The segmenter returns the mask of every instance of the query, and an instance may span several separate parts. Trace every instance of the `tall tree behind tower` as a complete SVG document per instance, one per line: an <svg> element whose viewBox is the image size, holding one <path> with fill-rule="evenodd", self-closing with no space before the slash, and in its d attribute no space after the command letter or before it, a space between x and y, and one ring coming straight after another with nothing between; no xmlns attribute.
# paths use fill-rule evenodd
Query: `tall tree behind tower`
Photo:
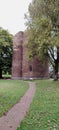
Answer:
<svg viewBox="0 0 59 130"><path fill-rule="evenodd" d="M28 11L29 11L29 15L26 16L27 20L27 24L28 40L28 46L30 53L31 57L35 56L33 55L38 55L38 57L41 57L39 58L44 59L47 55L49 59L49 60L52 65L54 69L54 79L57 80L58 80L58 73L59 57L59 0L33 0L32 3L30 3Z"/></svg>

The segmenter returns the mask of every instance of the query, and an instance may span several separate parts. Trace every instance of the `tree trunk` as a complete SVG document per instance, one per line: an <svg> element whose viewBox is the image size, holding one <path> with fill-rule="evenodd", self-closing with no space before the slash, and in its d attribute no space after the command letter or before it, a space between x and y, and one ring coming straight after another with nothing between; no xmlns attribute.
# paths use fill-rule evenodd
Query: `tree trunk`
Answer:
<svg viewBox="0 0 59 130"><path fill-rule="evenodd" d="M54 72L54 81L57 81L58 79L58 60L55 60Z"/></svg>
<svg viewBox="0 0 59 130"><path fill-rule="evenodd" d="M0 68L0 80L2 77L2 68Z"/></svg>

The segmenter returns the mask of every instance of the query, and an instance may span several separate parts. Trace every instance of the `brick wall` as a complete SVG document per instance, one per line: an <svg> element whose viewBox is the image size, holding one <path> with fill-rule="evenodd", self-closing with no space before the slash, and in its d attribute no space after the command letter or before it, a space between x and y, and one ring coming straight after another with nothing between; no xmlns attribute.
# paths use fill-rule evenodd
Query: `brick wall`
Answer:
<svg viewBox="0 0 59 130"><path fill-rule="evenodd" d="M22 32L20 32L16 34L13 41L13 53L12 68L12 77L13 79L28 78L41 78L48 77L48 64L47 59L45 64L43 64L39 61L37 57L35 57L30 61L28 61L27 57L27 53L28 49L26 47L24 43L26 42L26 37L24 33Z"/></svg>

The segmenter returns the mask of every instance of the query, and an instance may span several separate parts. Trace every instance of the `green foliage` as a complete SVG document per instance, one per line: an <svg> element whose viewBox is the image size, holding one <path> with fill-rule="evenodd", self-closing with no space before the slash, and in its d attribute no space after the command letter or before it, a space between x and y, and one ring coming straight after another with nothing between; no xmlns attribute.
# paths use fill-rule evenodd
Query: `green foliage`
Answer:
<svg viewBox="0 0 59 130"><path fill-rule="evenodd" d="M36 81L36 87L37 85L36 89L36 93L32 103L28 112L27 113L26 117L25 118L22 122L20 126L17 130L59 130L59 113L58 115L59 111L59 80L58 82L54 82L50 80L41 80L39 81L40 80Z"/></svg>
<svg viewBox="0 0 59 130"><path fill-rule="evenodd" d="M12 43L13 41L12 40L13 36L6 30L5 30L2 28L0 28L0 70L1 74L0 72L1 75L3 73L1 72L3 70L5 72L9 72L11 68L12 58Z"/></svg>
<svg viewBox="0 0 59 130"><path fill-rule="evenodd" d="M13 105L17 103L24 94L26 91L28 87L28 84L24 81L19 81L15 80L17 81L13 80L0 80L0 116L4 115L2 114L6 114L6 113Z"/></svg>
<svg viewBox="0 0 59 130"><path fill-rule="evenodd" d="M50 1L46 0L33 0L31 4L29 6L29 17L27 25L28 26L27 31L27 32L29 31L28 41L29 55L31 55L33 57L35 55L36 55L43 60L46 56L49 58L49 62L50 61L54 68L55 70L56 63L55 65L56 61L55 61L56 59L59 64L59 0L51 0L53 1L49 0ZM54 50L54 47L56 47L57 51ZM55 60L55 53L57 57L56 58ZM57 67L58 69L58 66Z"/></svg>

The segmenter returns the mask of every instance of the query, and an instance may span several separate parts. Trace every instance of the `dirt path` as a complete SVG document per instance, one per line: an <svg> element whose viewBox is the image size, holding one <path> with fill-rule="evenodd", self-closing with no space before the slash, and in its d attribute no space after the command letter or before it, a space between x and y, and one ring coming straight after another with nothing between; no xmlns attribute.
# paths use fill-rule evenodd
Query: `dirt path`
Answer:
<svg viewBox="0 0 59 130"><path fill-rule="evenodd" d="M7 114L7 115L1 117L0 120L0 130L17 130L17 128L20 124L22 120L23 120L25 116L27 111L28 111L30 104L32 101L35 91L35 83L31 82L30 81L29 86L30 86L26 93L25 94L21 99L19 103L18 103L12 108L10 110Z"/></svg>

